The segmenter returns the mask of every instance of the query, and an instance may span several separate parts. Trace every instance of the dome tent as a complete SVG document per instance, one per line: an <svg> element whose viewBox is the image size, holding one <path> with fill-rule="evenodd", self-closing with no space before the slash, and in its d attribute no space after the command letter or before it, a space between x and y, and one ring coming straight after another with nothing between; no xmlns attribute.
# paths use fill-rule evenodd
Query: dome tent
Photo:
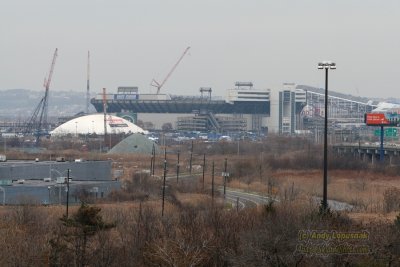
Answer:
<svg viewBox="0 0 400 267"><path fill-rule="evenodd" d="M104 114L93 114L75 118L59 126L49 133L53 136L59 136L71 134L73 135L78 134L84 135L89 134L93 134L104 135ZM106 115L106 126L108 134L119 134L123 133L127 134L132 133L146 133L146 131L132 123L122 118L116 116L110 115Z"/></svg>
<svg viewBox="0 0 400 267"><path fill-rule="evenodd" d="M124 139L112 148L108 153L111 154L149 154L149 156L152 152L153 146L154 145L157 154L161 152L157 144L153 141L147 138L145 135L141 134L132 134Z"/></svg>

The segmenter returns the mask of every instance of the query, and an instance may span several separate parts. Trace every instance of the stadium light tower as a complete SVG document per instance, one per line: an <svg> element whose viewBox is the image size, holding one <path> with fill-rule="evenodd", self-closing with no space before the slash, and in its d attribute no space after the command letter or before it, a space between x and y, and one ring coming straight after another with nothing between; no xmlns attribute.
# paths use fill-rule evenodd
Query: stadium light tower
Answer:
<svg viewBox="0 0 400 267"><path fill-rule="evenodd" d="M327 196L327 142L328 120L328 70L331 69L336 69L336 64L330 61L324 61L319 63L318 64L318 69L325 70L325 110L324 131L324 161L323 166L324 170L323 177L323 198L322 207L324 211L327 211L328 207Z"/></svg>

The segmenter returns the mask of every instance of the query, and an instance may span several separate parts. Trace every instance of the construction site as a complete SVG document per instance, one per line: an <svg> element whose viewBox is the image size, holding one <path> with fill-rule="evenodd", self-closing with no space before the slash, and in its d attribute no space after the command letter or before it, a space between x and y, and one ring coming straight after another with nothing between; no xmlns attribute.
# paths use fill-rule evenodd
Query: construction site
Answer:
<svg viewBox="0 0 400 267"><path fill-rule="evenodd" d="M323 89L292 83L285 83L279 88L255 88L252 82L235 82L234 87L226 90L225 96L214 96L212 87L202 87L198 89L199 95L193 96L174 95L162 93L162 89L191 48L187 47L162 81L151 80L151 84L156 90L155 94L141 93L137 86L122 86L117 88L116 93L111 89L104 88L92 99L90 92L90 53L87 54L87 72L86 97L84 111L77 110L76 114L59 118L50 122L48 113L49 92L59 50L55 49L50 66L49 73L44 82L44 94L31 115L26 121L10 122L0 122L0 127L3 139L11 137L15 138L34 139L34 145L39 148L41 139L45 137L49 138L56 128L69 122L70 127L62 127L64 133L77 137L93 135L102 136L106 140L108 135L150 131L161 131L166 123L171 125L170 131L189 132L216 133L222 135L236 135L246 132L251 132L260 135L265 135L269 133L285 135L306 135L317 142L320 142L323 130L324 104L325 97ZM328 99L329 121L331 140L354 140L363 136L370 136L372 131L365 128L364 119L364 114L370 112L377 107L377 103L361 97L355 97L331 92ZM91 104L98 113L103 115L103 120L95 119L88 119L80 122L74 119L89 115L89 108ZM122 129L127 121L136 125L141 122L142 130ZM111 116L120 117L123 121L116 123L117 119ZM59 129L56 134L61 134Z"/></svg>

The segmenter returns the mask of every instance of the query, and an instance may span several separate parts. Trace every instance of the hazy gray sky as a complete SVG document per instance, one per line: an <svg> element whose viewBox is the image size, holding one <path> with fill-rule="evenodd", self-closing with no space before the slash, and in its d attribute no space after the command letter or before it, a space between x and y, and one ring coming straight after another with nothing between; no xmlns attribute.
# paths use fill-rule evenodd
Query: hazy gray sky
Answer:
<svg viewBox="0 0 400 267"><path fill-rule="evenodd" d="M340 92L372 97L398 97L400 69L400 0L375 1L365 0L210 0L193 1L189 0L64 0L0 0L0 89L24 88L42 90L43 79L47 75L55 47L59 49L51 90L85 90L87 51L91 52L91 91L97 93L104 87L113 92L119 86L138 86L142 93L154 91L149 85L153 77L161 81L178 59L187 46L191 46L190 52L183 60L162 90L163 93L197 95L200 87L212 87L216 95L224 95L225 89L232 88L235 81L252 81L256 88L278 88L285 82L324 87L324 73L316 68L318 61L331 60L337 63L337 70L331 72L329 78L330 89Z"/></svg>

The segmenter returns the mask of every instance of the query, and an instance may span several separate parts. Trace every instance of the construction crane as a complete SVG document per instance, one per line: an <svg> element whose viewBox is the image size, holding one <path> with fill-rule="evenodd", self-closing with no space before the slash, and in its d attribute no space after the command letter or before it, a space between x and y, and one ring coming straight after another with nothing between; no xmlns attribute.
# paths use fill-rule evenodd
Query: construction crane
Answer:
<svg viewBox="0 0 400 267"><path fill-rule="evenodd" d="M106 143L107 129L107 105L106 92L106 88L103 88L103 93L102 97L103 103L104 121L104 140Z"/></svg>
<svg viewBox="0 0 400 267"><path fill-rule="evenodd" d="M56 47L53 57L48 77L44 80L45 94L41 100L34 111L32 116L28 122L24 133L33 134L36 138L36 145L38 145L40 141L40 137L44 135L48 135L48 130L49 132L47 119L48 113L48 106L49 90L56 60L58 50Z"/></svg>
<svg viewBox="0 0 400 267"><path fill-rule="evenodd" d="M183 58L187 53L190 48L191 47L187 47L179 59L161 83L161 84L154 79L152 81L150 85L157 88L157 94L159 94L161 89L165 83L169 78L172 74Z"/></svg>
<svg viewBox="0 0 400 267"><path fill-rule="evenodd" d="M90 85L89 87L90 73L90 51L88 51L87 64L87 83L86 100L86 114L90 113L89 112L90 93L89 91Z"/></svg>
<svg viewBox="0 0 400 267"><path fill-rule="evenodd" d="M104 144L107 144L107 133L109 138L109 149L111 149L111 141L112 131L108 134L107 132L107 115L108 115L109 126L110 125L111 127L112 120L113 120L111 115L112 114L107 114L107 100L106 88L103 88L103 92L102 97L103 103L104 121Z"/></svg>

